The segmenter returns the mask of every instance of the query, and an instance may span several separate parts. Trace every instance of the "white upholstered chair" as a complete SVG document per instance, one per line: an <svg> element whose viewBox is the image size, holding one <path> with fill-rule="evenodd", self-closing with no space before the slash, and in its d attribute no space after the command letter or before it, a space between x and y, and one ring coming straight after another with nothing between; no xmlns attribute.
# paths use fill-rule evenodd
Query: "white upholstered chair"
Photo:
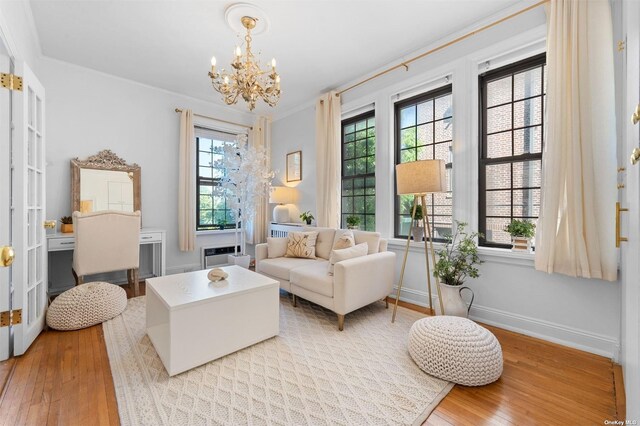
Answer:
<svg viewBox="0 0 640 426"><path fill-rule="evenodd" d="M139 295L138 271L139 265L139 248L141 219L139 211L132 213L117 211L105 211L90 213L82 213L75 211L73 215L75 246L73 257L73 274L76 280L76 285L84 283L84 276L94 274L124 270L127 270L127 276L129 284L133 284L134 294Z"/></svg>

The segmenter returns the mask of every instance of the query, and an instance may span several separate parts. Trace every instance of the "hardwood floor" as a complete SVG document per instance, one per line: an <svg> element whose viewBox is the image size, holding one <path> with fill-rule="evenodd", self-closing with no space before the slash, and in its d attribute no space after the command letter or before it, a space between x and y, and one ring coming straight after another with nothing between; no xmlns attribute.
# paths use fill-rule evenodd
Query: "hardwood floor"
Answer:
<svg viewBox="0 0 640 426"><path fill-rule="evenodd" d="M620 392L621 387L615 381L614 364L608 359L493 327L487 327L496 335L502 346L504 358L504 371L501 379L490 385L476 388L455 386L424 423L428 425L541 424L603 424L604 420L623 420L624 406L616 407L616 383ZM0 425L90 425L119 425L115 393L101 325L71 332L44 331L25 355L0 363L0 386L7 381L0 393Z"/></svg>

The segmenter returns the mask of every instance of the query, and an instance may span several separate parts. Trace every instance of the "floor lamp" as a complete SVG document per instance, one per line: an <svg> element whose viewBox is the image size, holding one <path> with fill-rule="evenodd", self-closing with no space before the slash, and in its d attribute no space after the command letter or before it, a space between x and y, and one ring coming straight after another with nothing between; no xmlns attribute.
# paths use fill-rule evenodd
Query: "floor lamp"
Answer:
<svg viewBox="0 0 640 426"><path fill-rule="evenodd" d="M411 224L415 219L416 208L419 203L422 207L422 220L428 237L424 239L424 246L430 311L434 313L432 301L430 264L428 251L431 251L431 260L435 266L436 261L430 224L427 219L428 215L426 193L442 192L445 187L446 177L444 160L421 160L396 165L396 186L398 195L414 195L411 213ZM411 238L411 232L409 232L406 245L392 318L393 323L395 320L398 303L400 297ZM445 314L439 284L439 279L435 277L441 315Z"/></svg>

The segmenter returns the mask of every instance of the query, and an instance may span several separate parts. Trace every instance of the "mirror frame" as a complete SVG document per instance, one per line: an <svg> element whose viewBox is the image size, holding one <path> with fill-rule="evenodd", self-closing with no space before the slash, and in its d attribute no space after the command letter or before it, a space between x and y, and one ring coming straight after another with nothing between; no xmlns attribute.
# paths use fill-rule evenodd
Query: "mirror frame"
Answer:
<svg viewBox="0 0 640 426"><path fill-rule="evenodd" d="M80 160L76 157L71 160L71 206L72 212L76 211L80 211L80 193L81 183L80 181L81 169L91 169L128 172L133 177L133 199L134 211L141 211L141 168L137 163L129 164L110 150L106 149L101 151L97 154L89 157L85 160Z"/></svg>

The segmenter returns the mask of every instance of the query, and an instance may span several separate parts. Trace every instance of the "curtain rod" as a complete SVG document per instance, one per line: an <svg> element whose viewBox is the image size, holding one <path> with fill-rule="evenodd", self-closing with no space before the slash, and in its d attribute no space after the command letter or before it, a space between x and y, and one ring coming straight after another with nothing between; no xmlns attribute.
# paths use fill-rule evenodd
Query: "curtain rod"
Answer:
<svg viewBox="0 0 640 426"><path fill-rule="evenodd" d="M408 71L409 69L408 64L423 58L427 56L482 32L510 19L527 12L549 2L551 0L543 0L530 6L509 15L489 24L483 26L476 30L470 32L432 49L400 63L350 86L336 93L335 97L338 97L344 93L370 81L397 69L404 68Z"/></svg>
<svg viewBox="0 0 640 426"><path fill-rule="evenodd" d="M253 127L248 125L242 124L220 119L213 117L205 115L194 113L193 114L193 115L201 117L210 119L221 122L238 126L253 130ZM180 114L183 110L179 108L175 108L175 112Z"/></svg>

